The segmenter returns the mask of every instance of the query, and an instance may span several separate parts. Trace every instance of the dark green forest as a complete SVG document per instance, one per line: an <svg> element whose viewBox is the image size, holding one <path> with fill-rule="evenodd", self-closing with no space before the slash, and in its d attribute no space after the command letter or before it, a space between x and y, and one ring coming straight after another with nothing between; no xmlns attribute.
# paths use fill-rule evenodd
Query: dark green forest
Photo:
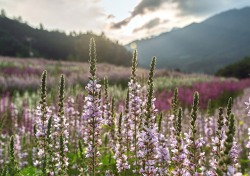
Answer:
<svg viewBox="0 0 250 176"><path fill-rule="evenodd" d="M249 78L250 76L250 57L246 57L244 58L238 62L231 64L217 71L216 76L231 77L239 78L240 79Z"/></svg>
<svg viewBox="0 0 250 176"><path fill-rule="evenodd" d="M38 28L34 28L30 26L26 23L22 21L20 17L11 19L7 17L4 13L1 13L0 20L0 55L4 56L23 57L42 57L47 59L60 60L80 61L87 62L89 53L89 41L92 36L95 39L98 53L103 53L100 55L98 55L98 62L104 62L111 63L116 65L131 66L130 62L132 54L128 51L121 45L117 42L112 41L105 36L105 34L97 35L90 32L85 33L81 33L71 32L68 36L65 32L57 31L49 31L44 29L42 25Z"/></svg>

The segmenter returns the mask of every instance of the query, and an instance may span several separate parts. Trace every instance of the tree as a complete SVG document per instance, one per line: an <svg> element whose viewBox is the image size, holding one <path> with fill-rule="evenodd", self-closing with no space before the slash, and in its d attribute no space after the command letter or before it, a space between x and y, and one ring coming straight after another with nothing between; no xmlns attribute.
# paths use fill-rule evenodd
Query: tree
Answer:
<svg viewBox="0 0 250 176"><path fill-rule="evenodd" d="M44 30L43 24L41 22L39 25L39 29L42 30Z"/></svg>
<svg viewBox="0 0 250 176"><path fill-rule="evenodd" d="M6 11L3 9L1 9L1 17L6 17Z"/></svg>

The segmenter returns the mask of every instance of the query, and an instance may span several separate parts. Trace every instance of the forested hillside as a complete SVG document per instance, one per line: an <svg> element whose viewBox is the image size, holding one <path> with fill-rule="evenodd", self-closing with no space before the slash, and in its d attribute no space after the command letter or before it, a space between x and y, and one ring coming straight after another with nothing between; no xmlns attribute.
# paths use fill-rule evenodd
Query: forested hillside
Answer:
<svg viewBox="0 0 250 176"><path fill-rule="evenodd" d="M114 42L107 38L104 34L100 35L96 35L90 32L86 33L87 34L71 32L68 36L66 33L59 31L51 31L45 30L42 26L38 29L32 27L25 23L24 23L17 19L10 19L5 16L1 15L0 18L0 55L6 56L23 57L42 57L47 59L62 60L88 61L89 47L89 41L91 37L95 38L97 45L97 49L101 55L98 55L98 62L105 62L114 64L119 65L129 66L132 55L121 45L117 42Z"/></svg>
<svg viewBox="0 0 250 176"><path fill-rule="evenodd" d="M249 78L250 76L250 57L246 57L241 60L235 63L234 63L222 68L216 72L217 77L218 76L229 77L233 77L241 79Z"/></svg>

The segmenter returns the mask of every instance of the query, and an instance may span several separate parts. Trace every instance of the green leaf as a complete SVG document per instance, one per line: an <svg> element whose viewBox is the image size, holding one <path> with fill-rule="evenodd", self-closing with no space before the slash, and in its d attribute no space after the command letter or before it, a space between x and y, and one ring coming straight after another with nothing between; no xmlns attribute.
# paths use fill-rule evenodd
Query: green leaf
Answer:
<svg viewBox="0 0 250 176"><path fill-rule="evenodd" d="M20 175L31 176L37 176L42 175L42 171L34 167L31 166L23 169L22 169L20 173L22 174Z"/></svg>

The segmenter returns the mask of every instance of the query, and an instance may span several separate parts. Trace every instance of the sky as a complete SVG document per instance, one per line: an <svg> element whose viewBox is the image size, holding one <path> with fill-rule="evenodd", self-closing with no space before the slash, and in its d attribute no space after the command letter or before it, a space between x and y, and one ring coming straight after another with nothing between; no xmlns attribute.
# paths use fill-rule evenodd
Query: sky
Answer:
<svg viewBox="0 0 250 176"><path fill-rule="evenodd" d="M97 34L104 32L105 35L115 41L118 41L122 44L126 44L133 41L158 35L161 33L170 31L174 29L183 27L194 22L200 22L211 16L224 11L235 8L241 8L246 6L250 6L250 0L0 0L0 9L4 9L8 17L17 17L21 16L23 20L28 22L28 24L34 27L39 27L40 24L43 24L44 28L50 30L60 30L68 33L72 31L79 32L84 32L91 31Z"/></svg>

